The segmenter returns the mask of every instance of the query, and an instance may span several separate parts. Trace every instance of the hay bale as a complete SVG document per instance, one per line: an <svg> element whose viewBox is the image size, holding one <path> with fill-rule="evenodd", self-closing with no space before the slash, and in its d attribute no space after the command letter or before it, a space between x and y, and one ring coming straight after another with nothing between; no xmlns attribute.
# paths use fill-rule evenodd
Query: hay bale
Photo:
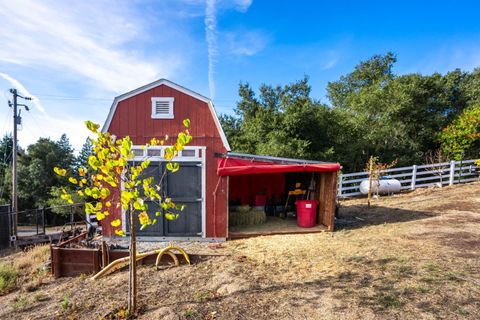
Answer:
<svg viewBox="0 0 480 320"><path fill-rule="evenodd" d="M250 211L251 209L252 208L248 205L245 205L241 206L237 206L235 211L241 212L242 213L246 213Z"/></svg>
<svg viewBox="0 0 480 320"><path fill-rule="evenodd" d="M261 224L266 222L266 213L262 210L257 209L253 209L248 206L241 206L236 208L236 210L230 210L229 215L229 226L252 225L256 225ZM248 207L248 210L245 208Z"/></svg>

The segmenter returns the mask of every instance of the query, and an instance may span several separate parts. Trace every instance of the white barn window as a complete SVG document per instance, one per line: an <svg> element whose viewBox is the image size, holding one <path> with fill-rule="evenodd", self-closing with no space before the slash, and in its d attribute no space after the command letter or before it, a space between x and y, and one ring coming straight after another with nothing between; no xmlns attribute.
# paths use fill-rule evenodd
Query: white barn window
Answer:
<svg viewBox="0 0 480 320"><path fill-rule="evenodd" d="M174 98L172 97L153 97L151 98L152 104L152 118L155 119L173 119L174 117Z"/></svg>

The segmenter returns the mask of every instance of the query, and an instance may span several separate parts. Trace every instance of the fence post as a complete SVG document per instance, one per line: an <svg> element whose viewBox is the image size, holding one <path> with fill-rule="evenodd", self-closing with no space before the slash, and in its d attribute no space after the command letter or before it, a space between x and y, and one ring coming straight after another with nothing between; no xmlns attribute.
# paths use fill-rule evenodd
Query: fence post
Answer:
<svg viewBox="0 0 480 320"><path fill-rule="evenodd" d="M74 216L73 209L73 205L71 205L70 208L70 221L71 229L73 232Z"/></svg>
<svg viewBox="0 0 480 320"><path fill-rule="evenodd" d="M42 221L43 233L45 236L46 232L46 225L45 227L46 221L45 213L45 209L43 206L42 211Z"/></svg>
<svg viewBox="0 0 480 320"><path fill-rule="evenodd" d="M343 192L343 175L341 174L339 175L338 184L338 196L341 197Z"/></svg>
<svg viewBox="0 0 480 320"><path fill-rule="evenodd" d="M450 163L450 167L449 180L449 184L450 186L454 184L455 167L455 162L453 159Z"/></svg>
<svg viewBox="0 0 480 320"><path fill-rule="evenodd" d="M417 165L413 165L412 168L411 185L410 189L413 190L415 190L416 182L417 169Z"/></svg>
<svg viewBox="0 0 480 320"><path fill-rule="evenodd" d="M38 211L38 207L35 211L35 215L36 229L36 235L40 234L39 233L39 226Z"/></svg>

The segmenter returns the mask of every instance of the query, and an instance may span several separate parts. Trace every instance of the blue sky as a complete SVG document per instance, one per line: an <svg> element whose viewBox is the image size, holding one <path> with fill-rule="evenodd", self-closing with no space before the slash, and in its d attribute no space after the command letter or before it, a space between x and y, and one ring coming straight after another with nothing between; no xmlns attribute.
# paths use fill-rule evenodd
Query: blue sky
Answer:
<svg viewBox="0 0 480 320"><path fill-rule="evenodd" d="M103 124L113 97L159 78L166 78L213 98L218 113L232 113L237 97L238 82L249 82L255 89L261 84L285 84L309 75L312 87L312 96L325 102L325 85L349 72L358 62L375 54L393 51L398 55L396 73L421 73L446 72L455 68L470 70L480 65L480 4L474 1L302 1L201 0L70 1L0 0L0 133L10 132L12 128L7 100L9 96L8 89L15 86L24 93L35 96L30 112L22 114L24 124L19 136L21 146L26 146L44 135L56 139L65 131L77 149L87 137L82 121L88 118Z"/></svg>

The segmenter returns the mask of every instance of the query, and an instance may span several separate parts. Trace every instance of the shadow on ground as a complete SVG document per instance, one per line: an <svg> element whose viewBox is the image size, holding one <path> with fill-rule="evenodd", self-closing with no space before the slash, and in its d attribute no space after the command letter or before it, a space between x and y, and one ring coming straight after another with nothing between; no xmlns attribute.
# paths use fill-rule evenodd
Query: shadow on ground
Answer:
<svg viewBox="0 0 480 320"><path fill-rule="evenodd" d="M366 205L353 205L340 208L338 216L335 221L335 230L344 229L353 229L368 226L372 226L376 225L406 222L425 219L441 215L431 211L418 211L372 205L370 208Z"/></svg>

